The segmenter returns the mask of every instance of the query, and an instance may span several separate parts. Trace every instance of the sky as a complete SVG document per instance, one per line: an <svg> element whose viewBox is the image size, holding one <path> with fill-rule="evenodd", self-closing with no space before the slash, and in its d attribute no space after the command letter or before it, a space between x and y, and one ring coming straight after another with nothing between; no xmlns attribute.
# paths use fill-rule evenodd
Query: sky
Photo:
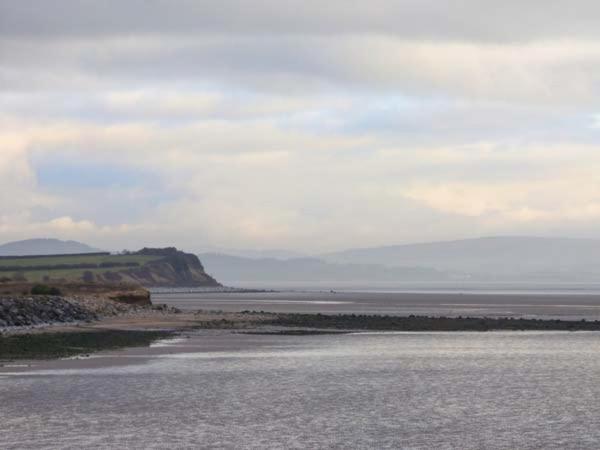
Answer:
<svg viewBox="0 0 600 450"><path fill-rule="evenodd" d="M41 237L75 239L106 249L133 249L146 245L175 245L183 249L232 248L288 249L310 254L346 248L498 235L600 237L600 5L596 1L517 0L394 0L247 1L237 0L0 0L0 241Z"/></svg>

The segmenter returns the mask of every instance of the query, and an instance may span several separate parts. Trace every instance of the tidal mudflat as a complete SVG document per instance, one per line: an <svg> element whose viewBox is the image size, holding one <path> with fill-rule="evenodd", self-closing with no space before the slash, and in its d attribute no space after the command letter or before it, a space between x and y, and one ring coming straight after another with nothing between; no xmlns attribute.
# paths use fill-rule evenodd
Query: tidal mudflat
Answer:
<svg viewBox="0 0 600 450"><path fill-rule="evenodd" d="M449 292L415 292L291 291L250 293L242 292L152 294L153 303L162 303L185 310L220 310L228 312L237 312L245 310L285 313L362 314L441 316L455 317L460 316L483 317L513 317L575 320L600 320L600 294L578 294L573 292L535 293L523 293L471 292L467 293Z"/></svg>

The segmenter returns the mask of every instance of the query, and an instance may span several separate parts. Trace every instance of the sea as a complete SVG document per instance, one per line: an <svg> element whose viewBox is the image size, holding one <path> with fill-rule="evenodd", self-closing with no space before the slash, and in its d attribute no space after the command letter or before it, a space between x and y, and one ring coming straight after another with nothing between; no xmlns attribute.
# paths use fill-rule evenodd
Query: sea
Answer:
<svg viewBox="0 0 600 450"><path fill-rule="evenodd" d="M86 358L8 365L0 369L0 449L79 449L83 448L182 449L210 448L271 449L596 449L600 444L600 332L364 332L330 335L292 336L246 334L232 330L198 330L142 348L105 352ZM484 315L507 313L553 317L595 316L600 299L599 295L575 293L355 292L309 290L284 292L223 294L199 293L160 294L160 299L187 308L307 311L322 307L328 313L357 310L369 313L419 311L444 314L480 311Z"/></svg>
<svg viewBox="0 0 600 450"><path fill-rule="evenodd" d="M579 320L583 319L600 320L600 283L466 283L426 283L381 284L373 285L328 283L314 284L292 284L274 283L256 284L253 291L226 291L210 289L186 289L160 290L152 295L153 303L164 303L184 310L241 311L261 311L289 313L419 315L457 317L513 317Z"/></svg>

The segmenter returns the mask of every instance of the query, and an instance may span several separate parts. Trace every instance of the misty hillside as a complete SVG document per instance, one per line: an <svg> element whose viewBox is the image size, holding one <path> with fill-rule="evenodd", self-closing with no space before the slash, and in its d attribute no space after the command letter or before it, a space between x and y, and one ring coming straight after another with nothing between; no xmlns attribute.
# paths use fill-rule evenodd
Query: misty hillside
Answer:
<svg viewBox="0 0 600 450"><path fill-rule="evenodd" d="M55 239L29 239L27 240L17 241L6 243L0 246L0 256L14 256L37 255L69 254L90 253L101 251L100 250L79 242L73 241L66 241Z"/></svg>
<svg viewBox="0 0 600 450"><path fill-rule="evenodd" d="M310 257L305 253L301 253L296 251L285 249L251 249L226 247L206 246L199 250L199 254L214 254L227 255L251 259L277 259L284 260L296 258L301 258Z"/></svg>
<svg viewBox="0 0 600 450"><path fill-rule="evenodd" d="M417 266L434 268L440 270L462 271L471 273L510 274L521 276L528 274L541 273L572 276L596 274L600 274L600 240L581 239L522 237L488 237L475 239L390 246L374 248L354 249L321 255L326 261L341 263L378 264L389 266Z"/></svg>
<svg viewBox="0 0 600 450"><path fill-rule="evenodd" d="M416 267L400 267L390 268L373 264L344 264L330 263L314 258L302 258L284 259L266 258L258 259L213 253L204 253L199 255L205 267L206 271L225 284L241 282L352 282L403 281L422 281L446 279L447 275L436 270Z"/></svg>

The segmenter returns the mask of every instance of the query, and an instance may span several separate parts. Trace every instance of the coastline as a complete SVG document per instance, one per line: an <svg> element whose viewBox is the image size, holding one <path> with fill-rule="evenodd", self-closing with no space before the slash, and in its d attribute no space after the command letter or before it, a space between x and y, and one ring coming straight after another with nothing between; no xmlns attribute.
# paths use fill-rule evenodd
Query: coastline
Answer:
<svg viewBox="0 0 600 450"><path fill-rule="evenodd" d="M183 312L157 305L151 307L139 308L87 323L67 323L27 328L5 329L0 335L0 366L13 361L30 361L74 357L103 351L149 346L157 340L178 337L189 331L210 330L226 330L236 333L252 335L280 335L307 336L319 334L338 334L373 331L390 332L458 332L517 331L600 331L600 321L549 320L518 318L446 317L366 315L344 314L333 315L319 314L276 313L249 311L237 312L205 311Z"/></svg>

